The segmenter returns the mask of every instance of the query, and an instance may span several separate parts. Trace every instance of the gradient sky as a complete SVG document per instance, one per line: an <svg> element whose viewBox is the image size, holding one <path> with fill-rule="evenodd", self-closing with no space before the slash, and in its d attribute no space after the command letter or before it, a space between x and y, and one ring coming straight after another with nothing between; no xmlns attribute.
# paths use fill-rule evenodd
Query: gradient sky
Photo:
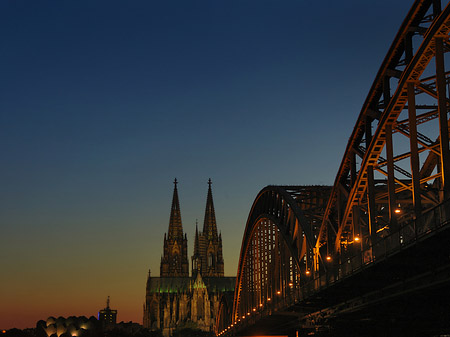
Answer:
<svg viewBox="0 0 450 337"><path fill-rule="evenodd" d="M252 0L105 1L89 0L45 1L2 0L0 4L0 229L0 329L33 327L36 321L50 316L95 315L105 304L107 296L111 296L111 306L118 311L118 320L141 322L147 270L158 276L163 237L168 225L174 178L178 179L182 218L191 256L196 220L202 227L208 181L211 177L218 227L222 232L226 276L235 275L245 223L254 198L263 187L270 184L312 185L332 184L354 124L377 71L413 1L405 0L360 1Z"/></svg>

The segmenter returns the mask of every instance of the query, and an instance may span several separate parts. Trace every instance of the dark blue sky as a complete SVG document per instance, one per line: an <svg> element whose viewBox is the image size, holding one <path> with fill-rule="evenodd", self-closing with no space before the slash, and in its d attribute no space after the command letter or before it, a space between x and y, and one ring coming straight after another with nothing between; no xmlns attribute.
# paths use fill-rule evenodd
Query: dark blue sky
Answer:
<svg viewBox="0 0 450 337"><path fill-rule="evenodd" d="M0 3L0 122L1 156L0 222L3 240L0 250L0 263L3 269L0 289L6 289L0 308L0 327L27 326L50 315L95 314L109 294L119 313L119 319L140 321L147 268L158 276L163 234L167 231L174 176L178 178L182 217L191 255L196 218L202 227L208 178L212 179L218 227L223 233L226 275L235 274L245 222L253 200L260 189L269 184L315 185L333 183L347 142L367 92L412 1L274 1L257 0L223 1L35 1L5 0ZM37 304L26 313L23 309L30 300Z"/></svg>

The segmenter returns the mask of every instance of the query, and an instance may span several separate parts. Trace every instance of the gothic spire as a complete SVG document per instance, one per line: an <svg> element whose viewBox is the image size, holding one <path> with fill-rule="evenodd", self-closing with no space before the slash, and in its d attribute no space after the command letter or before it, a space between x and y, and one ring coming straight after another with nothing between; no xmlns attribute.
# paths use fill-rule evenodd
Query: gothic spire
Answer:
<svg viewBox="0 0 450 337"><path fill-rule="evenodd" d="M217 228L213 201L212 194L211 185L212 183L210 178L208 181L209 188L208 189L206 207L204 220L203 233L208 239L214 238L217 238Z"/></svg>
<svg viewBox="0 0 450 337"><path fill-rule="evenodd" d="M177 180L175 177L174 184L174 188L172 204L169 225L168 236L168 240L177 239L183 240L183 232L181 218L180 206L178 197L177 184Z"/></svg>
<svg viewBox="0 0 450 337"><path fill-rule="evenodd" d="M194 256L199 255L200 253L199 241L198 230L197 221L196 223L196 227L194 243Z"/></svg>
<svg viewBox="0 0 450 337"><path fill-rule="evenodd" d="M177 178L174 181L174 188L172 204L167 239L164 235L164 241L163 256L161 260L160 271L160 277L187 277L189 274L187 252L187 237L183 233L180 209L177 187Z"/></svg>

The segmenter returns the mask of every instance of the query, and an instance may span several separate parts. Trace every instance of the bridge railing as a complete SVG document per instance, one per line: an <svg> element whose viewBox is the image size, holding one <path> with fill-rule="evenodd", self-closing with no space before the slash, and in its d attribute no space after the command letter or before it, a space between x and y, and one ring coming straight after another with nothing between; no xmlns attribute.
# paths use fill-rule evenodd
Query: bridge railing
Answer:
<svg viewBox="0 0 450 337"><path fill-rule="evenodd" d="M304 284L301 290L301 297L305 298L325 288L366 268L372 264L377 263L434 234L450 224L450 199L426 212L419 218L402 223L397 231L379 239L364 250L359 250L354 255L342 257L340 262L335 264L324 274L316 277L310 282Z"/></svg>

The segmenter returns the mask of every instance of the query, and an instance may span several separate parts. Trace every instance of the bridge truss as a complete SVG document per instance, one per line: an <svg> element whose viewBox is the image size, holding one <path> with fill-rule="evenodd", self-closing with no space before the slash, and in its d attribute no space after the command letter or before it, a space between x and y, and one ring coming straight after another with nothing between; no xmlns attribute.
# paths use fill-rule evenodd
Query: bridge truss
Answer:
<svg viewBox="0 0 450 337"><path fill-rule="evenodd" d="M302 321L318 319L310 311L301 310L313 295L356 272L380 261L439 231L448 224L450 217L450 200L449 95L450 73L447 66L446 54L450 49L450 5L441 8L441 2L436 0L417 0L413 4L383 62L361 110L350 138L333 186L268 186L258 194L250 212L244 235L238 269L236 288L231 316L225 318L219 314L216 329L216 335L231 335L258 321L261 327L280 312L294 312Z"/></svg>

